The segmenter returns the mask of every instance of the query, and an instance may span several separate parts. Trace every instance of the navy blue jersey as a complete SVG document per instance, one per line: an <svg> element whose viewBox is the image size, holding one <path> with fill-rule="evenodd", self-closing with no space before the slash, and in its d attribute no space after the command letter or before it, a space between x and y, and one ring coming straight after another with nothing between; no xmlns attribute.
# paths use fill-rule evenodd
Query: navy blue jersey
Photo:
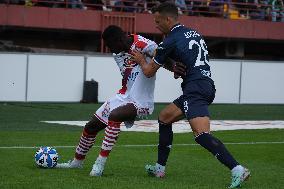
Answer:
<svg viewBox="0 0 284 189"><path fill-rule="evenodd" d="M211 80L211 73L209 64L209 60L207 48L206 44L201 35L196 31L179 24L173 27L170 32L163 41L159 45L156 51L156 54L154 58L154 62L162 66L167 58L170 58L176 61L181 62L186 65L187 69L187 73L185 79L184 77L183 85L185 85L191 81L202 79L206 79Z"/></svg>

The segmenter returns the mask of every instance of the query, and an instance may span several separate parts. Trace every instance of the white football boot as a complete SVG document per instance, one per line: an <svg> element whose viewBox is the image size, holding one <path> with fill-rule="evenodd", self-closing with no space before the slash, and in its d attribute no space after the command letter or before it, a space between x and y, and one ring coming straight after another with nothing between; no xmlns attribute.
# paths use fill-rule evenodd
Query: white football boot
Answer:
<svg viewBox="0 0 284 189"><path fill-rule="evenodd" d="M159 165L161 164L156 163L155 165L147 165L145 166L146 172L147 172L149 176L153 176L156 177L161 178L165 177L165 166Z"/></svg>
<svg viewBox="0 0 284 189"><path fill-rule="evenodd" d="M90 176L98 176L96 177L102 176L104 169L105 164L107 159L107 157L103 157L99 155L99 156L93 165L92 169L90 173Z"/></svg>
<svg viewBox="0 0 284 189"><path fill-rule="evenodd" d="M229 189L241 187L241 184L245 181L250 177L250 171L246 168L240 165L236 166L236 167L232 169L232 181L230 186L228 187Z"/></svg>
<svg viewBox="0 0 284 189"><path fill-rule="evenodd" d="M54 167L56 168L69 169L78 168L82 168L83 166L83 160L78 160L74 158L73 160L70 160L66 163L59 163Z"/></svg>

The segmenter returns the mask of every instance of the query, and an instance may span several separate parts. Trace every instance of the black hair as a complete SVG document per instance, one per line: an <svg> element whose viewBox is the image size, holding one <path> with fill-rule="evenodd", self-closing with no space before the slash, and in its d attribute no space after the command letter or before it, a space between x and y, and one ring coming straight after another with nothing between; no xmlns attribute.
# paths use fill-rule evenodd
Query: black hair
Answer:
<svg viewBox="0 0 284 189"><path fill-rule="evenodd" d="M163 15L170 16L176 18L178 17L178 10L177 6L173 3L168 1L169 2L166 2L162 3L155 7L153 7L152 11L153 13L157 12Z"/></svg>
<svg viewBox="0 0 284 189"><path fill-rule="evenodd" d="M126 35L125 34L123 30L118 26L114 25L110 25L103 31L102 36L103 40L110 41L110 40L112 41L116 41L116 40L121 38Z"/></svg>

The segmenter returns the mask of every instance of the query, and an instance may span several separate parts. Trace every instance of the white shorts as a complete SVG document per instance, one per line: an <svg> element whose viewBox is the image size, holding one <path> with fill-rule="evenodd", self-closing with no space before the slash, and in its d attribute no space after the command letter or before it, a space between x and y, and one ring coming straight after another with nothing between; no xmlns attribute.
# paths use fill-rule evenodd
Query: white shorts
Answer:
<svg viewBox="0 0 284 189"><path fill-rule="evenodd" d="M94 115L101 121L107 125L109 120L108 119L111 112L118 107L123 106L127 104L131 103L136 107L137 111L137 118L141 118L140 119L147 117L150 113L149 108L145 107L141 107L136 103L135 102L128 99L124 99L117 97L119 96L114 96L106 101L96 112ZM124 123L127 128L133 127L131 126L135 123L134 122L128 121Z"/></svg>

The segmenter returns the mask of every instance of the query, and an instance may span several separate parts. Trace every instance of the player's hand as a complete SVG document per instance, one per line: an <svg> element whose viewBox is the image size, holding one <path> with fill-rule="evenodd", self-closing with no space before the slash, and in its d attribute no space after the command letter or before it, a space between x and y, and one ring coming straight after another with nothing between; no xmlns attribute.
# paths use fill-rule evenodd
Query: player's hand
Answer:
<svg viewBox="0 0 284 189"><path fill-rule="evenodd" d="M180 62L176 62L174 65L173 71L174 73L174 78L177 79L181 77L182 78L184 78L186 75L186 66L182 63Z"/></svg>
<svg viewBox="0 0 284 189"><path fill-rule="evenodd" d="M145 59L143 54L136 50L133 50L131 54L130 53L131 59L131 60L141 65L144 61L145 63Z"/></svg>

